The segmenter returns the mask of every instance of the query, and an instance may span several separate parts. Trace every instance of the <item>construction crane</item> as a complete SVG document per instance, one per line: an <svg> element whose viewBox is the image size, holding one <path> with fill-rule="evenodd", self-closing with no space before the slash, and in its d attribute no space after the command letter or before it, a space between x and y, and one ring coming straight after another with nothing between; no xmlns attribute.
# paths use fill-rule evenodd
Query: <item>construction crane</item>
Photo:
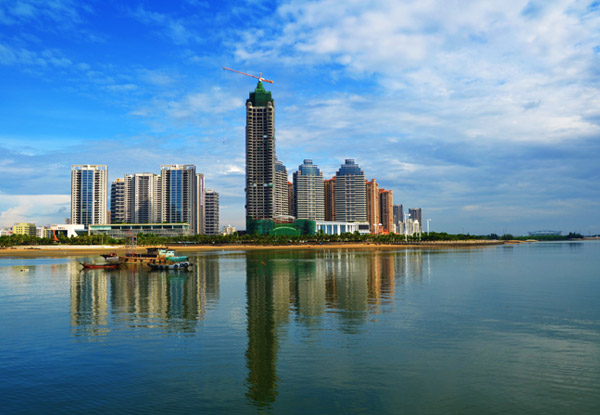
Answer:
<svg viewBox="0 0 600 415"><path fill-rule="evenodd" d="M233 72L248 76L255 78L262 82L266 82L271 84L275 83L271 80L269 80L262 77L262 71L259 76L257 76L246 73L229 68L225 67L221 67L225 70L228 70Z"/></svg>

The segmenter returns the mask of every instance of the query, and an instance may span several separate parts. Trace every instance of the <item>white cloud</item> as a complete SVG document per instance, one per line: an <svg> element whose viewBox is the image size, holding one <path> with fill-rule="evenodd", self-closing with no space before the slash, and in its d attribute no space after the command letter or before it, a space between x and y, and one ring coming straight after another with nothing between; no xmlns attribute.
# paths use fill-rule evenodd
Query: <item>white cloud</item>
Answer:
<svg viewBox="0 0 600 415"><path fill-rule="evenodd" d="M5 195L0 192L0 226L8 227L19 222L31 222L40 225L44 225L54 223L64 223L64 219L70 216L70 195Z"/></svg>

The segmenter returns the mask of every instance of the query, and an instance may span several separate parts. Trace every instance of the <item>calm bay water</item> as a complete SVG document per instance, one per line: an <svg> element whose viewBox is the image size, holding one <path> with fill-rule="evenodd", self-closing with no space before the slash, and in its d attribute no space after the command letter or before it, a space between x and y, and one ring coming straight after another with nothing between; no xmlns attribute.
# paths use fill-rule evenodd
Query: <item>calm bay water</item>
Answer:
<svg viewBox="0 0 600 415"><path fill-rule="evenodd" d="M195 271L185 274L150 272L138 266L117 271L80 271L79 261L98 258L0 258L0 412L10 414L37 413L312 413L503 414L507 413L600 414L600 242L545 243L468 249L375 251L285 251L194 253Z"/></svg>

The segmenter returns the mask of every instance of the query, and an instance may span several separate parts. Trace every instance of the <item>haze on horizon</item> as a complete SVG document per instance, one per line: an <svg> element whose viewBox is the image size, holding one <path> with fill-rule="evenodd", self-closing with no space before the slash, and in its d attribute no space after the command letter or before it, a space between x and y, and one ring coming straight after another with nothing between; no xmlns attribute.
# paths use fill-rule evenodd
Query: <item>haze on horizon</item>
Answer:
<svg viewBox="0 0 600 415"><path fill-rule="evenodd" d="M276 81L265 88L272 91L276 107L277 155L291 174L306 157L322 168L325 179L333 176L345 158L354 158L368 176L394 192L394 204L421 208L433 231L519 234L544 229L600 234L600 162L600 1L507 0L503 2L411 1L238 1L127 2L15 0L0 3L0 226L12 226L15 222L62 223L70 214L70 169L72 164L108 164L110 181L127 173L159 172L161 164L193 164L206 176L206 186L221 193L221 223L244 228L244 102L257 83L251 78L221 70L224 65Z"/></svg>

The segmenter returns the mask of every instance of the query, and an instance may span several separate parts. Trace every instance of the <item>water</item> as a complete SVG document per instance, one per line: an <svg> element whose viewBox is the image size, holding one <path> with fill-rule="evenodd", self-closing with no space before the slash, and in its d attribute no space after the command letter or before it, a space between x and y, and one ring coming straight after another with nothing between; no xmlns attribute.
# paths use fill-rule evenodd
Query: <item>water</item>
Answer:
<svg viewBox="0 0 600 415"><path fill-rule="evenodd" d="M600 242L574 242L441 250L358 251L351 250L222 252L194 254L195 270L188 274L150 272L133 266L120 271L80 271L79 261L101 258L0 258L0 412L5 413L240 413L331 414L339 413L476 414L528 414L600 414Z"/></svg>

